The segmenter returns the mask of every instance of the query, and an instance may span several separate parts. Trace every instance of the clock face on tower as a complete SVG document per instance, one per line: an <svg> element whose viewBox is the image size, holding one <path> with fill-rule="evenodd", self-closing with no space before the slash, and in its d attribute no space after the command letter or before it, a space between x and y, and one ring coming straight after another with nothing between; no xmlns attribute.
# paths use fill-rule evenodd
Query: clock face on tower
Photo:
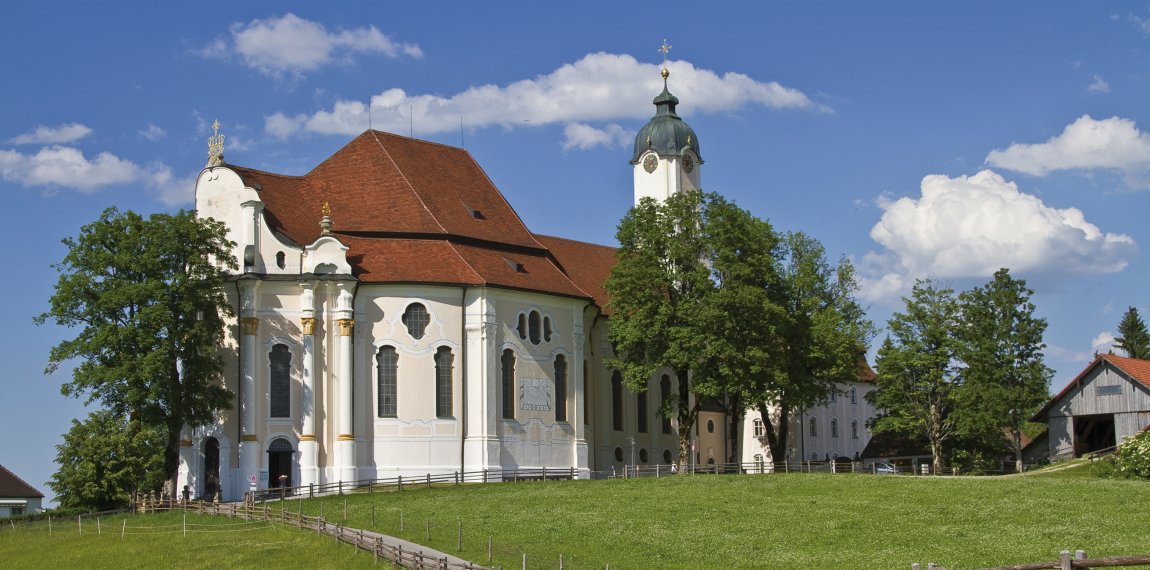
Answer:
<svg viewBox="0 0 1150 570"><path fill-rule="evenodd" d="M692 157L689 155L684 155L682 161L682 167L684 171L689 174L693 171L694 167L694 163Z"/></svg>
<svg viewBox="0 0 1150 570"><path fill-rule="evenodd" d="M658 160L654 154L648 154L643 161L643 166L646 172L650 173L654 172L657 167Z"/></svg>

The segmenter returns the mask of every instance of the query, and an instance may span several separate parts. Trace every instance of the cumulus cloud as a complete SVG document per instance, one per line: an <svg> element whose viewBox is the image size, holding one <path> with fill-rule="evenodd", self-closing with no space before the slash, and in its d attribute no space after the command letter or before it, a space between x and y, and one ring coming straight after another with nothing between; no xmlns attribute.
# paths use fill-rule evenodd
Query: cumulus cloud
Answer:
<svg viewBox="0 0 1150 570"><path fill-rule="evenodd" d="M866 297L871 300L889 300L907 292L916 278L927 277L941 279L985 278L1001 267L1008 267L1015 273L1057 278L1075 274L1116 272L1122 270L1137 252L1137 245L1130 236L1104 232L1086 220L1077 208L1058 209L1045 205L1039 198L1019 191L1017 185L989 169L973 175L951 178L941 174L923 177L920 198L880 199L879 206L885 212L870 232L871 238L885 249L881 252L870 252L859 264Z"/></svg>
<svg viewBox="0 0 1150 570"><path fill-rule="evenodd" d="M1091 84L1087 88L1087 92L1094 93L1110 93L1110 87L1108 83L1098 75L1095 75Z"/></svg>
<svg viewBox="0 0 1150 570"><path fill-rule="evenodd" d="M585 150L599 146L613 147L626 145L631 142L633 134L617 124L609 124L602 128L598 128L582 123L573 122L567 124L564 130L565 139L563 143L564 150L576 149Z"/></svg>
<svg viewBox="0 0 1150 570"><path fill-rule="evenodd" d="M1139 131L1133 120L1116 117L1100 120L1084 115L1065 127L1062 133L1042 143L1032 144L1015 143L1003 150L992 150L986 158L987 164L1036 176L1043 176L1056 170L1108 170L1121 172L1129 187L1150 187L1150 134Z"/></svg>
<svg viewBox="0 0 1150 570"><path fill-rule="evenodd" d="M358 134L367 128L370 103L371 125L394 132L407 132L411 125L418 134L430 134L457 130L462 116L464 125L471 128L494 126L513 128L527 123L534 125L582 123L568 132L568 144L577 148L596 135L587 128L601 130L611 137L612 127L590 127L585 123L649 117L653 113L652 99L663 87L658 64L641 63L629 55L595 53L546 74L501 86L491 84L473 87L451 96L406 93L403 89L392 88L372 97L369 103L353 100L338 101L330 108L310 115L277 113L265 118L265 130L273 136L288 137L302 132L348 135ZM748 105L757 105L779 109L790 108L826 112L830 109L813 101L801 91L772 82L759 82L743 74L730 72L721 75L711 70L697 68L685 61L668 63L671 74L671 89L683 101L682 112L729 112Z"/></svg>
<svg viewBox="0 0 1150 570"><path fill-rule="evenodd" d="M51 146L40 149L36 154L26 154L10 150L0 150L0 178L29 187L47 187L70 188L85 193L92 193L104 187L118 184L141 183L151 186L170 180L170 171L161 164L144 167L106 152L100 153L90 160L79 149L63 146Z"/></svg>
<svg viewBox="0 0 1150 570"><path fill-rule="evenodd" d="M153 124L149 124L146 129L140 130L138 132L139 136L153 142L164 138L167 134L166 130Z"/></svg>
<svg viewBox="0 0 1150 570"><path fill-rule="evenodd" d="M330 31L321 24L289 13L281 17L233 24L229 30L230 38L218 38L199 50L201 56L217 59L228 59L235 55L246 65L268 75L277 76L285 73L297 75L332 64L347 64L353 62L353 54L380 54L393 58L404 56L419 58L424 54L417 45L395 41L372 26L343 30Z"/></svg>
<svg viewBox="0 0 1150 570"><path fill-rule="evenodd" d="M68 123L57 127L37 126L31 131L9 139L9 143L18 145L31 144L60 144L72 142L87 136L93 132L89 127L78 123Z"/></svg>

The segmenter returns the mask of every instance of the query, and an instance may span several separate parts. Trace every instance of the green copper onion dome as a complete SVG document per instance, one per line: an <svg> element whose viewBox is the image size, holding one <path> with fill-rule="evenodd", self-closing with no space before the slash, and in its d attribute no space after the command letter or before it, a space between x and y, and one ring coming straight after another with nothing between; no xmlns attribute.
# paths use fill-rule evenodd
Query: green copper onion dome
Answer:
<svg viewBox="0 0 1150 570"><path fill-rule="evenodd" d="M630 164L637 164L643 154L650 150L661 156L682 156L687 147L691 149L700 163L702 162L698 139L691 127L676 114L675 108L679 101L667 88L665 81L663 91L653 101L657 109L656 113L639 131L635 139L634 152Z"/></svg>

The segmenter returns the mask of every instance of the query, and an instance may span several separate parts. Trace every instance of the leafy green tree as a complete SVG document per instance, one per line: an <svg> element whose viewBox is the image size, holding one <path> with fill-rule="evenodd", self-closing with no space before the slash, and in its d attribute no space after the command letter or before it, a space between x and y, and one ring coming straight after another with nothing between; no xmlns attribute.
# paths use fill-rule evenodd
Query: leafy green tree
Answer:
<svg viewBox="0 0 1150 570"><path fill-rule="evenodd" d="M230 406L233 395L222 382L222 359L217 349L224 337L224 318L233 314L222 288L229 277L226 271L237 269L222 223L197 218L194 212L182 211L175 215L155 214L146 219L134 213L108 208L96 222L83 226L77 239L64 239L68 252L63 261L54 267L61 273L47 312L36 318L38 325L51 319L58 325L79 328L77 336L52 347L46 372L50 374L66 362L76 360L71 380L61 386L64 396L86 397L88 403L98 401L115 413L145 426L159 428L164 435L164 471L173 493L178 465L180 432L185 427L213 422L220 411Z"/></svg>
<svg viewBox="0 0 1150 570"><path fill-rule="evenodd" d="M1150 359L1150 334L1145 323L1141 318L1136 308L1131 306L1124 314L1118 326L1119 337L1115 338L1115 347L1124 351L1129 358Z"/></svg>
<svg viewBox="0 0 1150 570"><path fill-rule="evenodd" d="M941 472L943 447L956 433L954 412L961 380L957 364L958 346L956 338L960 313L959 304L952 289L939 287L929 280L918 280L909 298L904 297L905 312L894 314L888 322L889 334L878 351L876 389L867 395L868 400L884 413L873 424L874 433L892 432L925 438L930 443L934 472Z"/></svg>
<svg viewBox="0 0 1150 570"><path fill-rule="evenodd" d="M784 461L792 416L796 413L827 401L837 382L856 380L874 329L855 297L858 288L853 267L848 260L842 259L834 266L827 261L824 247L815 239L800 232L785 237L778 266L778 282L765 284L768 301L763 301L763 306L772 309L748 321L747 326L766 334L743 336L746 346L740 348L744 359L758 360L739 372L747 380L739 385L745 399L757 407L762 417L772 458L776 461Z"/></svg>
<svg viewBox="0 0 1150 570"><path fill-rule="evenodd" d="M134 492L157 491L165 480L163 451L164 435L160 430L133 422L109 410L100 410L90 414L85 421L73 420L71 429L63 435L63 443L56 446L58 469L49 484L56 494L60 507L96 510L106 510L128 506Z"/></svg>
<svg viewBox="0 0 1150 570"><path fill-rule="evenodd" d="M1043 337L1047 324L1045 320L1034 316L1035 306L1030 300L1033 291L1027 288L1024 280L1011 278L1008 269L997 270L991 282L960 294L963 325L958 329L959 357L963 364L963 385L959 395L960 404L955 413L961 431L966 437L989 442L1000 450L1004 435L1015 456L1017 471L1022 471L1022 434L1032 413L1046 401L1053 372L1043 361Z"/></svg>
<svg viewBox="0 0 1150 570"><path fill-rule="evenodd" d="M650 378L661 368L670 369L678 382L672 403L663 402L660 409L677 415L680 465L685 469L690 451L690 433L704 397L724 398L735 379L722 357L732 353L731 338L740 332L738 314L729 312L732 305L743 303L736 286L748 280L760 284L765 278L746 268L744 260L755 257L757 266L770 270L771 255L777 239L769 225L712 193L688 192L673 195L665 201L643 200L628 213L619 224L617 235L620 245L617 263L605 285L610 298L609 333L617 358L610 364L622 370L625 384L634 391L644 391Z"/></svg>

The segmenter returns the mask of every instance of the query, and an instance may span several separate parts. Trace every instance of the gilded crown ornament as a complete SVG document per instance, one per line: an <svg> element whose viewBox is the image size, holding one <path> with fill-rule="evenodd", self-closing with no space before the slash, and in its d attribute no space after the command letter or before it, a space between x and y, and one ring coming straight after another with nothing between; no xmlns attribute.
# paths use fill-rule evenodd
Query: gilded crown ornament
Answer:
<svg viewBox="0 0 1150 570"><path fill-rule="evenodd" d="M322 215L320 223L320 226L322 230L322 235L330 235L332 226L331 211L329 203L325 201L321 211Z"/></svg>
<svg viewBox="0 0 1150 570"><path fill-rule="evenodd" d="M224 140L225 136L219 133L220 124L217 118L213 123L213 136L210 137L208 143L209 154L208 161L208 166L217 166L224 163Z"/></svg>

